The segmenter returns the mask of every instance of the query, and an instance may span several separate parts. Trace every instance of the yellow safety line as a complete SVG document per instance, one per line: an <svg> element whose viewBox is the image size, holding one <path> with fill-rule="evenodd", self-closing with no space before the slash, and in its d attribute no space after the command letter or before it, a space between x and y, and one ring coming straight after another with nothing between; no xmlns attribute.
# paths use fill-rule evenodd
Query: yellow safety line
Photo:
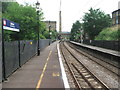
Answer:
<svg viewBox="0 0 120 90"><path fill-rule="evenodd" d="M48 62L50 58L50 56L52 52L51 50L48 56L47 60L45 64L41 75L36 87L36 90L38 90L38 88L40 88L41 83L46 69Z"/></svg>

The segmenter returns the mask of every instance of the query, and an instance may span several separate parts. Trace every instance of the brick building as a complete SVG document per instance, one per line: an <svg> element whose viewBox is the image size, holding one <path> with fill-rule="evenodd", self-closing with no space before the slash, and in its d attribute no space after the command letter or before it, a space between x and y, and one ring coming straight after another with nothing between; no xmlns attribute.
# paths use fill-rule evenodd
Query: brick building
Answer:
<svg viewBox="0 0 120 90"><path fill-rule="evenodd" d="M113 25L117 25L120 24L120 9L117 10L112 12L112 19Z"/></svg>

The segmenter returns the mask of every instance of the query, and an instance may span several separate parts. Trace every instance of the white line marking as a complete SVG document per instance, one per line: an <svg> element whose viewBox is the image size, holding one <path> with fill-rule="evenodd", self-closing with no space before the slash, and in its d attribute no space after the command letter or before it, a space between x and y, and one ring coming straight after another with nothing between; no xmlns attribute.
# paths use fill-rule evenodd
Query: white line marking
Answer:
<svg viewBox="0 0 120 90"><path fill-rule="evenodd" d="M65 71L62 60L59 48L59 44L57 44L58 55L60 64L62 74L62 78L64 83L64 87L67 88L69 88L67 90L70 88L67 77Z"/></svg>

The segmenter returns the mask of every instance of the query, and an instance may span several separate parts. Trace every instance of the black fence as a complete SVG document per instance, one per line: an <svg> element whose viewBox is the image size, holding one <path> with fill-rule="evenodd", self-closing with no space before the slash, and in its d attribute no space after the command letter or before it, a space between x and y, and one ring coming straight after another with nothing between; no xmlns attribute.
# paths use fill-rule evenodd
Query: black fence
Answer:
<svg viewBox="0 0 120 90"><path fill-rule="evenodd" d="M84 40L83 43L89 45L100 47L113 50L120 51L120 41L109 41L95 40Z"/></svg>
<svg viewBox="0 0 120 90"><path fill-rule="evenodd" d="M21 66L26 62L32 57L36 54L37 50L37 41L33 41L32 40L28 41L20 41L20 66Z"/></svg>
<svg viewBox="0 0 120 90"><path fill-rule="evenodd" d="M42 50L43 49L51 43L52 43L52 40L48 39L44 40L45 39L41 39L40 42L40 49Z"/></svg>
<svg viewBox="0 0 120 90"><path fill-rule="evenodd" d="M2 71L6 74L4 75L3 73L3 81L6 77L7 79L10 75L24 64L31 58L35 55L36 55L37 51L38 44L36 40L31 40L27 41L23 40L24 41L19 41L5 42L4 45L4 52L5 50L4 54L4 58L5 64L4 62L5 67L5 71L3 68L4 71ZM51 40L47 39L44 39L40 40L40 47L39 45L40 49L46 48L44 47L48 46L51 42L52 44Z"/></svg>
<svg viewBox="0 0 120 90"><path fill-rule="evenodd" d="M0 39L0 82L2 82L2 46L1 48L2 44L2 41ZM1 35L0 37L1 39Z"/></svg>
<svg viewBox="0 0 120 90"><path fill-rule="evenodd" d="M4 49L5 47L5 52L4 56L5 54L5 59L4 57L5 61L4 59L5 63L5 77L7 77L14 71L19 67L19 53L18 42L17 41L13 42L5 42L4 46L5 44Z"/></svg>

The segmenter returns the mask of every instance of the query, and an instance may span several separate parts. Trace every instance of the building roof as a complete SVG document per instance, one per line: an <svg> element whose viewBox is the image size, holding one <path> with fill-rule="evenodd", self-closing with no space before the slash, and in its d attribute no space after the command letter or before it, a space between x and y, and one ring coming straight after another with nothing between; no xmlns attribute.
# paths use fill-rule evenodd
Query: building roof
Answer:
<svg viewBox="0 0 120 90"><path fill-rule="evenodd" d="M120 11L120 9L116 10L111 13L114 13Z"/></svg>

